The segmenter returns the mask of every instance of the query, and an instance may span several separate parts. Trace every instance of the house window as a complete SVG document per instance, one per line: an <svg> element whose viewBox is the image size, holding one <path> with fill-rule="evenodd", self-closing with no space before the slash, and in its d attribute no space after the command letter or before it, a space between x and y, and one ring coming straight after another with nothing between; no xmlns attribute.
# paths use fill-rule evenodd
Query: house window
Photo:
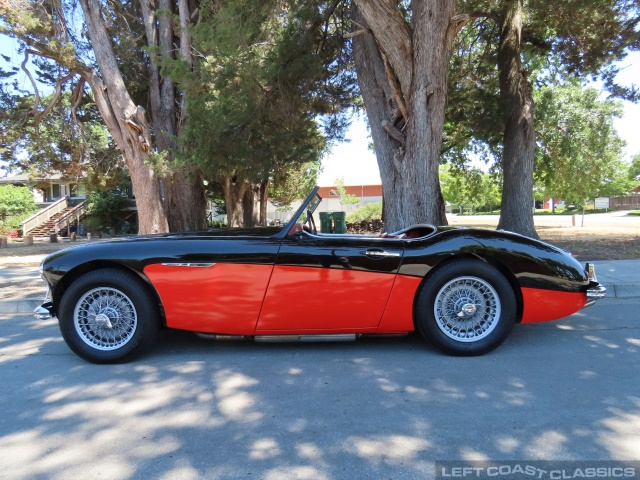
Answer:
<svg viewBox="0 0 640 480"><path fill-rule="evenodd" d="M77 197L78 195L78 185L76 184L70 184L69 187L69 193L71 197Z"/></svg>
<svg viewBox="0 0 640 480"><path fill-rule="evenodd" d="M340 195L339 191L337 190L330 190L329 193L330 197L331 196L339 197Z"/></svg>
<svg viewBox="0 0 640 480"><path fill-rule="evenodd" d="M61 194L60 189L60 184L52 184L52 200L56 200L56 199L60 198Z"/></svg>

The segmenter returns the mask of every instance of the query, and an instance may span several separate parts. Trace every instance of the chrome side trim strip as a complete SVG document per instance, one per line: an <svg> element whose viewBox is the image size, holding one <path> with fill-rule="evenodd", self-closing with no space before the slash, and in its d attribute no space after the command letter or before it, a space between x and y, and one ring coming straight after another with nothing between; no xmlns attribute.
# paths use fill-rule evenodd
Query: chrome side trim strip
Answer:
<svg viewBox="0 0 640 480"><path fill-rule="evenodd" d="M163 263L160 265L165 266L187 267L203 268L207 268L211 267L215 265L215 263L194 263L166 262L168 263Z"/></svg>

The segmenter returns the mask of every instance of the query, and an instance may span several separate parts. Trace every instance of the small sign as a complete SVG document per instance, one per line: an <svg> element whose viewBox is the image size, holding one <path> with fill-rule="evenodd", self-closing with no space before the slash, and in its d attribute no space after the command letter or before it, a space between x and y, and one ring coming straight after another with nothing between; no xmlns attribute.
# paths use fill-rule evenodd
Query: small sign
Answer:
<svg viewBox="0 0 640 480"><path fill-rule="evenodd" d="M609 209L610 207L610 198L608 197L597 197L599 198L595 198L594 207L596 209Z"/></svg>

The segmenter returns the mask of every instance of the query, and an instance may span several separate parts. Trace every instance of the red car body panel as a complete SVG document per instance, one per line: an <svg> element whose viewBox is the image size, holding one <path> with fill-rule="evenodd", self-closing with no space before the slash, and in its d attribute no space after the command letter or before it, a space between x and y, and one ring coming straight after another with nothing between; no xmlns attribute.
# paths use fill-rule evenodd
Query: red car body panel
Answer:
<svg viewBox="0 0 640 480"><path fill-rule="evenodd" d="M583 308L587 301L587 297L585 292L565 292L523 287L521 289L523 300L523 314L521 323L534 323L554 320L568 316Z"/></svg>
<svg viewBox="0 0 640 480"><path fill-rule="evenodd" d="M201 332L241 335L336 333L370 333L387 334L414 331L413 307L415 296L423 278L417 277L341 269L220 263L208 268L158 264L149 265L143 270L158 292L164 307L167 327ZM582 308L587 302L585 293L564 292L530 288L521 288L523 303L522 323L533 323L549 321L569 316Z"/></svg>
<svg viewBox="0 0 640 480"><path fill-rule="evenodd" d="M410 332L414 330L413 307L415 295L423 279L418 277L398 275L394 283L390 298L384 311L383 316L376 333L385 334Z"/></svg>
<svg viewBox="0 0 640 480"><path fill-rule="evenodd" d="M232 335L253 335L273 266L267 265L233 264L219 263L207 268L157 264L149 265L143 270L155 287L161 299L165 313L167 327L200 332L221 333Z"/></svg>
<svg viewBox="0 0 640 480"><path fill-rule="evenodd" d="M343 332L362 333L374 333L379 325L393 285L395 274L369 272L350 269L297 267L276 265L273 272L255 334L270 334L339 333Z"/></svg>

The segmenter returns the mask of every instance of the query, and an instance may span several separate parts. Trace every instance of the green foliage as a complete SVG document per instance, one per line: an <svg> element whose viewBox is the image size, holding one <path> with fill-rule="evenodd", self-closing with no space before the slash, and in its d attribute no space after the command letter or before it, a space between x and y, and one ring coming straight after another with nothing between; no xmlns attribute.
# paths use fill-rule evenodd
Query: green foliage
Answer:
<svg viewBox="0 0 640 480"><path fill-rule="evenodd" d="M281 211L289 211L288 207L297 199L306 197L316 184L321 168L319 161L303 163L299 166L294 165L289 168L280 169L274 172L272 183L269 190L269 196L272 203Z"/></svg>
<svg viewBox="0 0 640 480"><path fill-rule="evenodd" d="M328 9L329 1L293 2L234 0L222 4L214 1L202 1L200 22L192 30L194 49L203 55L197 77L191 76L177 63L164 66L164 70L180 80L187 95L189 121L178 158L199 168L207 180L220 181L225 177L247 178L253 184L272 179L275 187L285 191L291 190L286 170L299 171L309 164L318 163L331 140L340 136L344 125L342 113L349 105L353 97L355 82L352 75L343 73L344 63L336 60L343 50L345 43L341 26L331 19ZM319 129L318 118L324 122L325 129Z"/></svg>
<svg viewBox="0 0 640 480"><path fill-rule="evenodd" d="M95 224L95 229L108 228L116 228L124 213L129 205L129 199L119 191L114 189L107 191L96 191L90 192L87 199L88 203L87 213L92 217ZM88 224L93 225L90 220Z"/></svg>
<svg viewBox="0 0 640 480"><path fill-rule="evenodd" d="M640 154L633 156L629 169L628 175L630 179L635 181L640 184Z"/></svg>
<svg viewBox="0 0 640 480"><path fill-rule="evenodd" d="M0 150L0 160L5 162L9 169L32 172L36 176L45 177L52 174L61 174L68 178L82 179L87 187L106 189L113 188L122 182L126 176L124 163L94 106L87 106L76 108L75 115L72 111L72 96L70 92L63 93L47 115L35 122L32 113L36 96L32 94L8 94L0 95L0 130L3 134ZM42 100L46 105L53 99L53 95L44 96ZM88 96L85 101L91 100Z"/></svg>
<svg viewBox="0 0 640 480"><path fill-rule="evenodd" d="M640 49L640 34L637 29L640 16L640 4L633 0L568 0L560 3L549 0L529 0L524 3L521 49L525 75L532 81L535 90L564 84L576 79L583 81L594 76L601 78L607 90L615 96L637 100L637 89L615 85L616 64L631 51ZM501 160L505 118L504 111L505 105L501 102L497 61L501 30L500 28L503 0L459 0L458 12L472 15L474 19L465 26L456 37L448 82L448 97L443 144L443 155L446 162L461 165L471 156L482 158L499 170ZM544 125L546 119L540 116L538 104L534 112L536 131L545 128L553 128L554 124Z"/></svg>
<svg viewBox="0 0 640 480"><path fill-rule="evenodd" d="M382 218L382 202L372 202L374 203L369 203L360 208L355 210L347 215L346 220L349 222L354 222L369 221Z"/></svg>
<svg viewBox="0 0 640 480"><path fill-rule="evenodd" d="M621 158L624 143L618 136L613 124L614 118L620 116L622 110L619 102L599 99L599 92L592 88L583 88L577 81L568 84L554 87L543 87L536 92L537 113L539 121L535 176L538 185L543 188L547 197L563 198L569 203L583 204L587 199L613 192L623 193L629 190L628 169L624 170Z"/></svg>
<svg viewBox="0 0 640 480"><path fill-rule="evenodd" d="M0 217L4 216L27 215L33 212L37 209L32 192L27 187L8 185L0 186Z"/></svg>
<svg viewBox="0 0 640 480"><path fill-rule="evenodd" d="M339 178L334 180L335 186L338 191L340 198L340 204L344 207L348 205L354 205L360 202L357 196L352 194L348 194L344 186L344 178Z"/></svg>
<svg viewBox="0 0 640 480"><path fill-rule="evenodd" d="M440 179L441 187L445 201L453 205L474 210L474 211L482 207L487 207L491 210L500 204L501 198L501 193L499 180L493 175L486 173L474 168L461 168L458 166L444 165L440 167Z"/></svg>

